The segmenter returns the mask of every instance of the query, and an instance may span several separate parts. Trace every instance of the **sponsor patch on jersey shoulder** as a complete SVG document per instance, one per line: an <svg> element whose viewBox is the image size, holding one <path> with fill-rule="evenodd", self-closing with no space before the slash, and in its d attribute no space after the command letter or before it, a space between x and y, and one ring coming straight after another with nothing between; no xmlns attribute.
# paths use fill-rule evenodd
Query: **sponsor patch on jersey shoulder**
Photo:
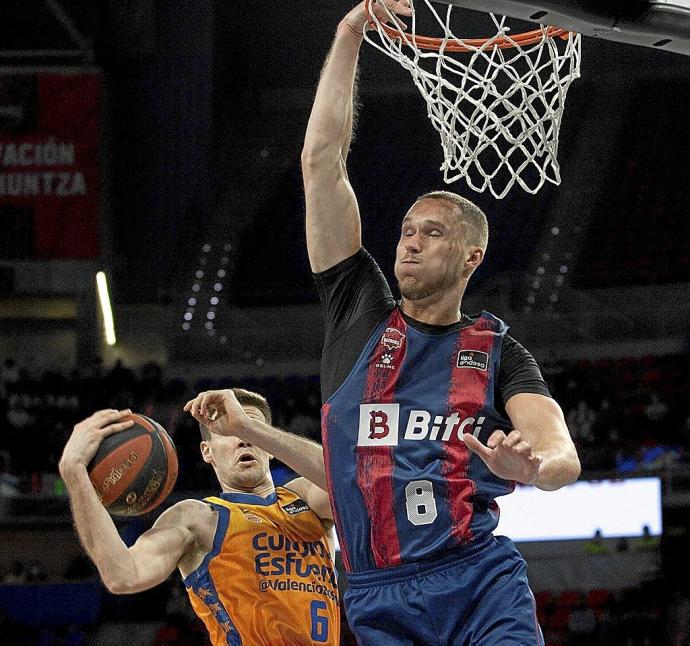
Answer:
<svg viewBox="0 0 690 646"><path fill-rule="evenodd" d="M489 355L485 352L474 350L462 350L458 352L457 361L457 368L472 368L487 371Z"/></svg>
<svg viewBox="0 0 690 646"><path fill-rule="evenodd" d="M402 345L406 335L396 328L392 327L387 327L383 334L380 342L389 350L398 350Z"/></svg>
<svg viewBox="0 0 690 646"><path fill-rule="evenodd" d="M282 507L285 512L290 515L294 515L300 513L308 511L309 509L308 505L304 501L300 499L296 499L296 500Z"/></svg>

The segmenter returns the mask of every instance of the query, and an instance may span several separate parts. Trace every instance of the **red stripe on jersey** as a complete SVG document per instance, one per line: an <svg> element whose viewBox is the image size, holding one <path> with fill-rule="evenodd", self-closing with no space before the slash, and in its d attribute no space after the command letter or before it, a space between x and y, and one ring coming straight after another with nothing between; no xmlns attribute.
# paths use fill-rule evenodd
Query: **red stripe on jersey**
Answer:
<svg viewBox="0 0 690 646"><path fill-rule="evenodd" d="M490 378L493 374L492 365L492 351L495 337L493 333L491 321L481 318L473 325L460 330L455 350L451 359L453 363L450 388L448 395L448 414L458 413L461 419L475 418L485 405ZM472 540L471 524L473 512L472 497L476 491L476 483L468 477L468 469L471 453L464 443L454 432L449 442L445 443L442 470L448 489L448 504L452 522L451 534L458 543L466 543ZM488 357L486 369L458 367L458 356L461 350L473 350L486 353Z"/></svg>
<svg viewBox="0 0 690 646"><path fill-rule="evenodd" d="M345 541L345 536L342 530L339 517L336 506L334 491L332 483L330 464L329 433L329 424L330 404L326 403L322 408L321 415L322 442L324 458L324 464L329 495L331 502L331 507L333 512L334 522L338 536L343 564L347 572L351 572L350 560L347 545Z"/></svg>
<svg viewBox="0 0 690 646"><path fill-rule="evenodd" d="M394 464L392 446L357 446L357 482L365 503L370 523L370 542L375 563L378 568L401 564L400 546L395 515L393 485L393 474ZM406 352L407 326L397 307L390 316L381 339L375 348L369 364L363 403L386 403L394 401L397 382Z"/></svg>

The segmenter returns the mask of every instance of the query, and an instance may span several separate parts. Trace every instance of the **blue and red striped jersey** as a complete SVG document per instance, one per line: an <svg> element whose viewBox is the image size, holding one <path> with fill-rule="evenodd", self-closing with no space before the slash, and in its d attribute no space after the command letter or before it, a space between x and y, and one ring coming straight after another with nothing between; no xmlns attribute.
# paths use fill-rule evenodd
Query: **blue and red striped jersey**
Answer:
<svg viewBox="0 0 690 646"><path fill-rule="evenodd" d="M506 323L485 311L470 325L444 334L428 334L407 324L397 306L374 330L348 377L322 407L322 435L328 481L345 569L354 572L394 566L433 557L493 532L498 522L498 508L493 498L513 491L514 483L497 477L464 445L463 434L472 433L485 443L494 429L511 430L510 421L496 411L495 386Z"/></svg>

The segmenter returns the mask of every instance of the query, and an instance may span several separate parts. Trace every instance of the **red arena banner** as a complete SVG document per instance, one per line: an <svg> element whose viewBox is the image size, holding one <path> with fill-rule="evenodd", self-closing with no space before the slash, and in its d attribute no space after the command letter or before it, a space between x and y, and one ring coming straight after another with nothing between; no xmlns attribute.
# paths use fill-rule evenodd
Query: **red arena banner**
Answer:
<svg viewBox="0 0 690 646"><path fill-rule="evenodd" d="M47 71L30 73L0 73L0 231L0 258L51 259L90 259L98 256L99 169L101 78L97 73Z"/></svg>

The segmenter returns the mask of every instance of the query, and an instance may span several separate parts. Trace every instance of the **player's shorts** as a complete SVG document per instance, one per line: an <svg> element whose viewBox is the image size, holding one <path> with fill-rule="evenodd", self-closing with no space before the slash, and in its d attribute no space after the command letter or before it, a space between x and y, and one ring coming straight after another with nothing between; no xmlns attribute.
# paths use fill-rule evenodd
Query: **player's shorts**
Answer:
<svg viewBox="0 0 690 646"><path fill-rule="evenodd" d="M536 618L536 605L526 577L526 563L509 538L490 535L467 547L433 560L348 575L349 588L345 594L344 602L348 620L360 646L402 645L483 646L544 646L543 637Z"/></svg>

